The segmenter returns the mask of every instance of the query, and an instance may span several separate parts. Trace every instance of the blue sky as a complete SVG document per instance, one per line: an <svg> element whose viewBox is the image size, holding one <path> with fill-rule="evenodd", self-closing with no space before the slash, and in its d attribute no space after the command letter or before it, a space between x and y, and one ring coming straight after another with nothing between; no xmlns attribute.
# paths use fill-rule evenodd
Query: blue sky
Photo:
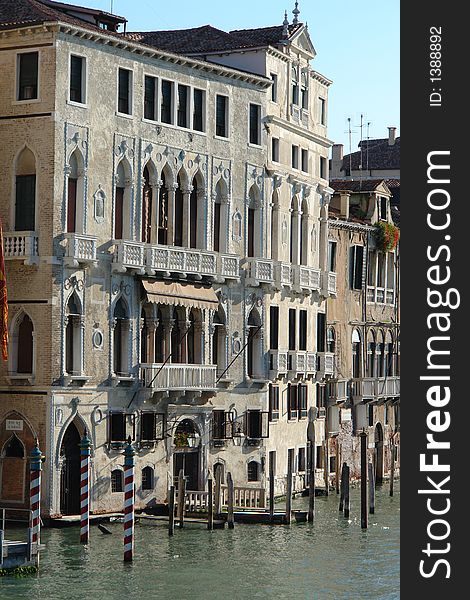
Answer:
<svg viewBox="0 0 470 600"><path fill-rule="evenodd" d="M399 126L399 65L400 59L399 0L300 0L300 21L308 23L310 35L317 52L313 67L334 82L330 89L328 137L335 142L344 143L346 153L349 148L347 120L350 116L353 131L352 145L353 151L360 139L359 127L362 113L365 126L363 136L367 136L366 125L370 121L369 137L387 137L387 126ZM282 23L285 8L291 22L294 0L232 0L223 4L205 0L181 0L170 2L146 0L69 0L73 3L98 8L109 11L113 1L113 12L128 18L128 31L187 28L207 24L226 30L268 26Z"/></svg>

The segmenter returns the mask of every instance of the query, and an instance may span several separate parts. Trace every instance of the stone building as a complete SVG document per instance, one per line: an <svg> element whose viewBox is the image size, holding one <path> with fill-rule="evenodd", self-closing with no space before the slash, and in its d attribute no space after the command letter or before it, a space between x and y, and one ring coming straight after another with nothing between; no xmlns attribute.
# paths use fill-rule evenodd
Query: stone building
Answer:
<svg viewBox="0 0 470 600"><path fill-rule="evenodd" d="M337 299L331 298L326 302L328 319L326 342L327 350L335 353L335 375L328 384L328 414L327 425L331 455L341 453L342 460L350 464L353 478L360 476L360 440L358 435L364 428L368 433L368 448L376 469L376 480L380 482L389 471L393 451L398 465L399 457L399 412L400 394L399 365L399 246L395 242L398 231L393 223L391 208L392 193L384 179L347 180L329 181L334 192L329 209L329 268L337 272L338 282ZM389 245L378 236L386 227L391 239Z"/></svg>
<svg viewBox="0 0 470 600"><path fill-rule="evenodd" d="M316 432L318 478L323 476L326 404L325 379L333 374L333 354L326 349L326 299L336 295L336 274L328 269L328 153L331 145L326 132L329 81L310 67L316 52L296 9L293 22L267 28L228 32L209 27L181 31L125 33L126 19L105 12L44 0L0 1L0 184L2 191L0 215L4 225L10 325L9 363L0 365L0 503L27 504L27 458L36 437L45 455L42 510L45 515L76 514L79 506L78 443L86 428L92 441L92 510L96 513L123 509L123 444L130 435L136 449L136 495L138 507L166 502L169 482L183 468L189 489L204 490L209 472L232 473L236 485L259 491L268 489L267 462L275 464L276 495L284 493L288 459L292 463L296 490L305 486L307 417L310 408L317 406ZM11 473L24 474L14 483Z"/></svg>

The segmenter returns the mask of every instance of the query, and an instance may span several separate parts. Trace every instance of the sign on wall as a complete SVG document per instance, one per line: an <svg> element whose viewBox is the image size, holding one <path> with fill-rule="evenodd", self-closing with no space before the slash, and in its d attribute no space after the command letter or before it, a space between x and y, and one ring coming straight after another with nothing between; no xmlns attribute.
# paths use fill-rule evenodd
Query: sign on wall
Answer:
<svg viewBox="0 0 470 600"><path fill-rule="evenodd" d="M9 431L23 431L23 420L19 420L19 419L15 420L11 419L7 419L6 422L6 430Z"/></svg>

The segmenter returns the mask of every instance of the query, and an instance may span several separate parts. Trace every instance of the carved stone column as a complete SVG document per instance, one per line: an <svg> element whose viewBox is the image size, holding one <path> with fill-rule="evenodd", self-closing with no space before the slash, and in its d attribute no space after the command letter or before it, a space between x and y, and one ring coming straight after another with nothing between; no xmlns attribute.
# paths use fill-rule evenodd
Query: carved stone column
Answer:
<svg viewBox="0 0 470 600"><path fill-rule="evenodd" d="M191 208L190 203L191 193L194 187L190 186L189 187L182 189L183 201L183 213L182 217L183 225L183 247L189 248L191 245L190 241L191 239L191 221L194 217L191 213Z"/></svg>
<svg viewBox="0 0 470 600"><path fill-rule="evenodd" d="M168 186L168 236L167 245L175 245L175 194L179 184L175 183Z"/></svg>

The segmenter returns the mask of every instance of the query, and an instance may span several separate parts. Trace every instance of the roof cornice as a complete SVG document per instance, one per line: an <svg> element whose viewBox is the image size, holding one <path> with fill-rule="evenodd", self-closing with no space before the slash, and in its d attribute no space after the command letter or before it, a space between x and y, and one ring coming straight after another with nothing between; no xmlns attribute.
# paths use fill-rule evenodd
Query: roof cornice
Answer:
<svg viewBox="0 0 470 600"><path fill-rule="evenodd" d="M329 217L328 220L328 226L335 229L342 229L355 232L366 233L373 230L374 228L373 226L365 224L355 223L347 221L340 220Z"/></svg>
<svg viewBox="0 0 470 600"><path fill-rule="evenodd" d="M274 115L268 115L265 119L265 123L271 123L280 127L286 129L291 132L302 136L307 139L313 141L326 148L330 148L334 143L333 141L314 133L311 131L294 124L294 123L288 121L280 118Z"/></svg>

